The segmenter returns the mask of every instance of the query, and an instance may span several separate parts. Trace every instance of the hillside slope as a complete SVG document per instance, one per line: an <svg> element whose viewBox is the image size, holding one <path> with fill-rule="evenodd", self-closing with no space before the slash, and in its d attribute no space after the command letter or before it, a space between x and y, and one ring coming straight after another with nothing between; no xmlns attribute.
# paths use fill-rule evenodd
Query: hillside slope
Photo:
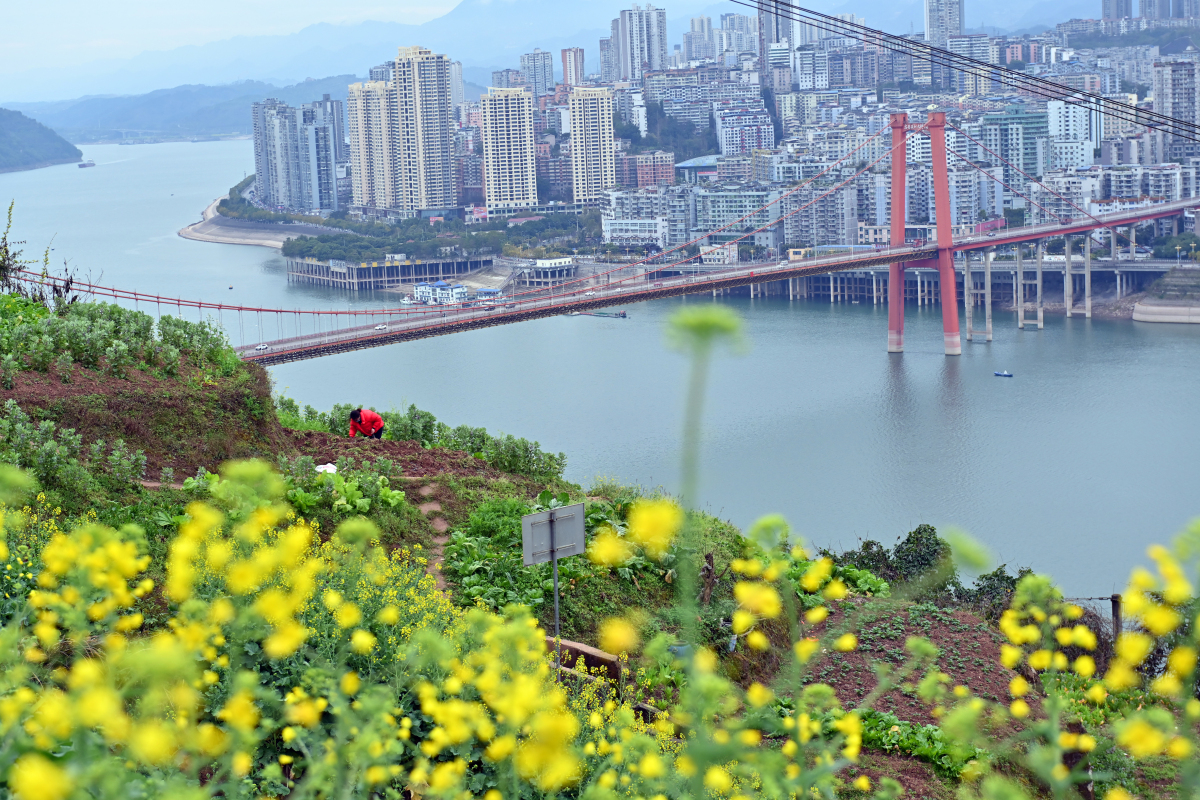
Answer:
<svg viewBox="0 0 1200 800"><path fill-rule="evenodd" d="M0 172L5 172L31 169L58 164L76 162L82 159L82 152L49 128L17 111L0 108Z"/></svg>

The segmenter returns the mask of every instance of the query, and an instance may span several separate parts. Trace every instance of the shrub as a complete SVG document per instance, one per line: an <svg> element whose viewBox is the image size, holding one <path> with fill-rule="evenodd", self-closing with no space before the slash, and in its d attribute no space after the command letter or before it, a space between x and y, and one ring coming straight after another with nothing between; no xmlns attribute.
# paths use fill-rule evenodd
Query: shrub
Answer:
<svg viewBox="0 0 1200 800"><path fill-rule="evenodd" d="M0 381L5 389L11 390L15 388L15 377L19 370L19 365L12 353L6 353L0 360Z"/></svg>
<svg viewBox="0 0 1200 800"><path fill-rule="evenodd" d="M56 361L55 366L55 371L63 384L68 384L71 380L74 364L70 352L62 352Z"/></svg>

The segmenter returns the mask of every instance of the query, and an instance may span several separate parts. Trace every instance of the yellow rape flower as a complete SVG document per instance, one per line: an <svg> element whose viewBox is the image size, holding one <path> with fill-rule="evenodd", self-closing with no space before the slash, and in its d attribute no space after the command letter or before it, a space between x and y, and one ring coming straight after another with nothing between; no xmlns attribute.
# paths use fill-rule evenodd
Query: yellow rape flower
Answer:
<svg viewBox="0 0 1200 800"><path fill-rule="evenodd" d="M819 642L813 638L806 638L795 643L793 648L800 663L806 663L816 652L819 648Z"/></svg>
<svg viewBox="0 0 1200 800"><path fill-rule="evenodd" d="M733 784L732 778L725 770L718 766L711 766L706 772L704 778L704 785L709 789L720 794L726 793L732 788Z"/></svg>
<svg viewBox="0 0 1200 800"><path fill-rule="evenodd" d="M836 639L833 645L834 649L843 652L847 652L855 650L858 645L858 641L856 635L852 633L846 633Z"/></svg>
<svg viewBox="0 0 1200 800"><path fill-rule="evenodd" d="M676 535L682 526L684 517L682 509L674 502L666 499L648 500L643 499L636 502L630 511L628 517L628 534L631 539L639 544L651 557L660 558L665 555Z"/></svg>
<svg viewBox="0 0 1200 800"><path fill-rule="evenodd" d="M592 544L588 551L588 557L594 563L609 567L617 566L626 562L631 558L632 552L627 542L610 527L605 526L593 539Z"/></svg>
<svg viewBox="0 0 1200 800"><path fill-rule="evenodd" d="M244 732L250 732L257 726L259 718L259 712L250 693L243 690L231 697L216 716L226 722L235 729Z"/></svg>
<svg viewBox="0 0 1200 800"><path fill-rule="evenodd" d="M1167 745L1168 739L1164 733L1143 719L1133 719L1118 727L1117 743L1135 758L1146 758L1161 753Z"/></svg>
<svg viewBox="0 0 1200 800"><path fill-rule="evenodd" d="M746 692L746 698L750 705L757 708L765 705L774 699L774 694L770 689L755 681Z"/></svg>
<svg viewBox="0 0 1200 800"><path fill-rule="evenodd" d="M63 800L72 792L73 782L67 773L42 755L33 753L22 756L17 760L9 774L9 787L20 800Z"/></svg>
<svg viewBox="0 0 1200 800"><path fill-rule="evenodd" d="M760 617L770 619L778 616L782 609L782 603L778 592L770 585L758 582L747 582L743 581L737 583L734 588L734 595L739 605Z"/></svg>
<svg viewBox="0 0 1200 800"><path fill-rule="evenodd" d="M611 653L625 653L634 650L637 646L640 638L636 629L631 623L626 620L618 618L611 618L602 623L599 633L601 649Z"/></svg>

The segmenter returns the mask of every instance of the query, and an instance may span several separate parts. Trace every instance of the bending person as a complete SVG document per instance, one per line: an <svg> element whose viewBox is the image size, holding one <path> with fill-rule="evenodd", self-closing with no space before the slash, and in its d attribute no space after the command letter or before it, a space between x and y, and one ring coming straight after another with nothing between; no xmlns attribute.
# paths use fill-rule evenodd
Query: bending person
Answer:
<svg viewBox="0 0 1200 800"><path fill-rule="evenodd" d="M384 428L384 422L381 416L371 410L359 408L350 412L349 436L353 438L359 433L368 438L381 439Z"/></svg>

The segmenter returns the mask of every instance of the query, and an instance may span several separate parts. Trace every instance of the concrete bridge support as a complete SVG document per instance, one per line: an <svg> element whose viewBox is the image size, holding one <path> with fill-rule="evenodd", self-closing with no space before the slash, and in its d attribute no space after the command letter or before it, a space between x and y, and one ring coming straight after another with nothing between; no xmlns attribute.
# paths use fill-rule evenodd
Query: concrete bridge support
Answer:
<svg viewBox="0 0 1200 800"><path fill-rule="evenodd" d="M1084 249L1084 291L1085 295L1084 306L1085 318L1091 319L1092 315L1092 239L1090 231L1085 238Z"/></svg>
<svg viewBox="0 0 1200 800"><path fill-rule="evenodd" d="M1062 299L1063 305L1067 307L1067 317L1070 318L1070 309L1075 301L1075 278L1070 271L1070 236L1062 236L1063 248L1063 253L1066 254L1066 260L1063 261L1062 272Z"/></svg>
<svg viewBox="0 0 1200 800"><path fill-rule="evenodd" d="M1043 295L1044 285L1043 262L1045 251L1045 240L1040 238L1037 242L1036 283L1036 296L1037 326L1040 331L1044 328L1044 299Z"/></svg>
<svg viewBox="0 0 1200 800"><path fill-rule="evenodd" d="M969 257L965 258L964 281L964 302L966 335L967 341L973 341L976 334L983 336L987 342L992 341L992 283L991 270L994 248L988 247L983 251L984 281L982 289L975 288L974 273ZM974 329L974 307L982 295L985 317L985 329Z"/></svg>

